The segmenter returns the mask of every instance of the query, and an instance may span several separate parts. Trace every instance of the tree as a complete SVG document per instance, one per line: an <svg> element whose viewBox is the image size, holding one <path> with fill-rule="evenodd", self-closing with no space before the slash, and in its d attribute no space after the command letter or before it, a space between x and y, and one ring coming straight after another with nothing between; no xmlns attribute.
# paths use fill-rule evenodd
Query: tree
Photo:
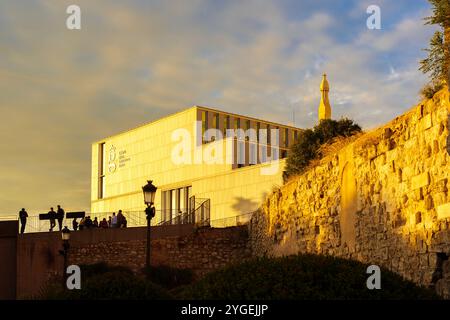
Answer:
<svg viewBox="0 0 450 320"><path fill-rule="evenodd" d="M425 18L426 24L433 25L438 25L443 29L440 31L436 31L432 38L431 37L429 48L425 49L428 53L428 57L420 61L420 70L425 73L429 73L433 84L439 84L445 81L450 85L450 4L450 0L429 0L429 1L433 7L433 15Z"/></svg>
<svg viewBox="0 0 450 320"><path fill-rule="evenodd" d="M285 179L293 175L302 173L309 164L311 160L315 159L321 156L319 149L322 144L332 141L333 138L340 136L347 137L361 131L361 127L352 120L345 118L335 121L337 120L327 119L321 120L319 124L312 129L301 131L296 142L291 148L286 163L286 169L283 175Z"/></svg>

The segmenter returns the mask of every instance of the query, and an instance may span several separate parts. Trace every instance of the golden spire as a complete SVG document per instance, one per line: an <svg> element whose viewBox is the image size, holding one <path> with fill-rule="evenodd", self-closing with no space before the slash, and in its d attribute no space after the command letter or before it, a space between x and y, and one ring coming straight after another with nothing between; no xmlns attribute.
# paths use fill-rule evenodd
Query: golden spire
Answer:
<svg viewBox="0 0 450 320"><path fill-rule="evenodd" d="M329 101L328 95L329 89L329 84L326 78L326 74L323 74L323 78L320 86L321 94L321 99L320 104L318 110L318 116L319 122L323 119L331 119L331 107Z"/></svg>

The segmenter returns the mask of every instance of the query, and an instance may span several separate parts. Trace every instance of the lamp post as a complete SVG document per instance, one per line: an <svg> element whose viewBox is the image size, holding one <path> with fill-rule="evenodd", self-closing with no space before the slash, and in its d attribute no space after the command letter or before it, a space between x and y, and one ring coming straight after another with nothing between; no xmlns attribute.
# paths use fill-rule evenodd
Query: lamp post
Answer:
<svg viewBox="0 0 450 320"><path fill-rule="evenodd" d="M67 263L67 259L68 253L70 246L69 242L70 238L70 230L69 230L66 225L63 229L61 234L63 243L63 249L58 252L63 256L64 260L63 273L63 288L67 287L66 286L66 277Z"/></svg>
<svg viewBox="0 0 450 320"><path fill-rule="evenodd" d="M155 216L155 212L154 201L157 189L157 187L153 185L152 180L148 180L148 184L142 187L144 196L144 201L147 206L146 210L145 210L147 222L147 239L146 262L146 267L148 271L150 267L150 250L151 248L150 235L151 219Z"/></svg>

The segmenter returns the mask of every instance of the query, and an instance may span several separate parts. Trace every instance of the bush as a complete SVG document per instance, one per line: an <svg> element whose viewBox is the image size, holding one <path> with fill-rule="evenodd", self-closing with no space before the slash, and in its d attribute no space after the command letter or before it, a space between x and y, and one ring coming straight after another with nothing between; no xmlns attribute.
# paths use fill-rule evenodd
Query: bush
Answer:
<svg viewBox="0 0 450 320"><path fill-rule="evenodd" d="M302 173L310 163L314 159L318 158L322 156L319 150L321 145L328 143L337 137L348 137L356 133L361 132L361 127L349 119L344 118L337 121L329 119L323 120L312 129L308 129L300 132L297 142L292 146L287 159L286 170L284 173L284 178L286 179L290 176Z"/></svg>
<svg viewBox="0 0 450 320"><path fill-rule="evenodd" d="M265 300L269 299L282 300L309 300L364 299L438 299L437 295L432 291L418 286L385 269L381 270L381 290L369 290L366 286L366 282L369 275L366 273L367 265L355 261L320 255L305 254L280 258L259 258L226 268L209 274L198 282L184 289L178 296L185 299Z"/></svg>
<svg viewBox="0 0 450 320"><path fill-rule="evenodd" d="M423 87L420 93L421 93L422 98L427 99L432 99L434 95L444 87L444 85L443 83L439 83L435 81L428 84Z"/></svg>
<svg viewBox="0 0 450 320"><path fill-rule="evenodd" d="M148 280L163 287L167 289L172 289L180 286L187 285L192 283L194 278L192 270L188 269L183 269L173 268L169 266L161 265L162 266L151 267L145 271Z"/></svg>
<svg viewBox="0 0 450 320"><path fill-rule="evenodd" d="M105 299L136 300L165 300L173 298L166 290L142 277L137 276L129 269L125 267L115 267L109 266L104 263L90 265L84 265L80 266L82 279L81 286L81 290L62 290L60 281L48 283L41 296L42 299L84 300L101 300Z"/></svg>

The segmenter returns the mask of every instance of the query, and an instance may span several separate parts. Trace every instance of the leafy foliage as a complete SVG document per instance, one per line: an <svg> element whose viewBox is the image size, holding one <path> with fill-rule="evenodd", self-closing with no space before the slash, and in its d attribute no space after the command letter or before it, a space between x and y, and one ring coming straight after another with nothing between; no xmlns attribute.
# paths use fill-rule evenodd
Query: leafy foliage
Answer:
<svg viewBox="0 0 450 320"><path fill-rule="evenodd" d="M443 31L436 31L432 38L430 40L429 48L425 49L428 53L428 57L420 61L420 70L425 73L429 73L432 81L436 81L441 82L445 80L449 81L450 67L449 69L450 61L450 0L428 0L432 6L432 16L426 17L426 24L436 24L440 26Z"/></svg>
<svg viewBox="0 0 450 320"><path fill-rule="evenodd" d="M432 99L435 94L443 88L443 84L442 83L432 82L423 87L420 92L422 97L428 99Z"/></svg>
<svg viewBox="0 0 450 320"><path fill-rule="evenodd" d="M300 132L297 142L292 146L287 159L286 170L284 176L286 178L295 174L302 173L309 164L311 160L321 157L319 149L322 144L327 143L340 136L347 137L361 131L361 127L349 119L344 118L337 121L331 119L321 120L319 124L312 129L308 129Z"/></svg>
<svg viewBox="0 0 450 320"><path fill-rule="evenodd" d="M82 277L82 286L81 290L63 290L61 284L53 282L49 283L40 297L44 299L83 300L109 300L113 299L124 300L164 300L174 298L166 290L142 277L137 276L129 269L125 267L115 267L109 266L104 263L90 265L80 265Z"/></svg>
<svg viewBox="0 0 450 320"><path fill-rule="evenodd" d="M148 280L163 287L167 289L171 289L192 283L194 278L192 270L188 269L183 269L173 268L169 266L162 265L154 267L152 266L150 269L144 270Z"/></svg>
<svg viewBox="0 0 450 320"><path fill-rule="evenodd" d="M180 293L180 297L186 299L264 300L273 299L277 300L346 299L438 299L438 297L432 290L419 287L414 284L387 270L381 268L381 290L367 290L366 281L369 276L366 272L368 266L356 261L320 255L304 254L278 258L259 258L236 265L208 274L205 278L186 288Z"/></svg>
<svg viewBox="0 0 450 320"><path fill-rule="evenodd" d="M428 57L420 61L420 70L424 73L430 73L431 80L445 79L446 71L444 69L446 64L445 62L445 58L444 41L442 32L436 31L430 41L429 49L425 49L428 53Z"/></svg>
<svg viewBox="0 0 450 320"><path fill-rule="evenodd" d="M450 2L447 0L429 0L429 1L432 6L433 15L424 19L427 21L427 24L438 24L442 26L443 27L450 25Z"/></svg>

